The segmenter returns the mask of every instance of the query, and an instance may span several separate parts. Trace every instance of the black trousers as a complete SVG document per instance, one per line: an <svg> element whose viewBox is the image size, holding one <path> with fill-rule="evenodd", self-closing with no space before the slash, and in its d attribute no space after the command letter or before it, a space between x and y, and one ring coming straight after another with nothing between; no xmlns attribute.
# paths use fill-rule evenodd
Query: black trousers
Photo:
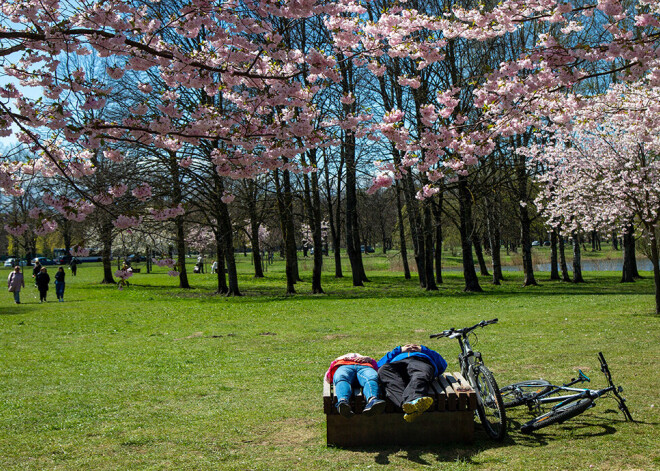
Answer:
<svg viewBox="0 0 660 471"><path fill-rule="evenodd" d="M433 365L426 361L415 357L410 357L403 360L386 364L379 368L378 375L380 381L384 387L386 397L400 408L403 403L411 401L420 397L427 396L432 381L435 375L435 370Z"/></svg>

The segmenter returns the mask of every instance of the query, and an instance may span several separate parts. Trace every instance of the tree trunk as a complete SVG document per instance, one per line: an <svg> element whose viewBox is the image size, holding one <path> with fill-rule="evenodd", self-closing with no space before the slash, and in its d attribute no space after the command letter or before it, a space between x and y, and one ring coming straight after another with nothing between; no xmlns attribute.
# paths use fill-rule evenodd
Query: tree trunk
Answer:
<svg viewBox="0 0 660 471"><path fill-rule="evenodd" d="M472 234L473 236L472 223L471 196L467 184L467 176L459 176L458 184L459 192L460 231L462 251L462 258L465 286L464 290L470 292L482 292L475 269L474 262L472 255Z"/></svg>
<svg viewBox="0 0 660 471"><path fill-rule="evenodd" d="M660 315L660 269L659 252L657 240L654 228L651 226L648 231L651 232L650 240L651 244L651 256L654 276L655 296L655 311L656 315Z"/></svg>
<svg viewBox="0 0 660 471"><path fill-rule="evenodd" d="M329 163L324 150L324 167L326 186L328 211L330 231L333 247L333 252L335 268L335 278L342 278L343 276L341 261L341 249L340 245L341 237L341 193L342 173L344 161L343 153L340 151L340 160L337 172L337 188L336 192L337 202L336 208L333 209L332 195L329 171Z"/></svg>
<svg viewBox="0 0 660 471"><path fill-rule="evenodd" d="M322 288L321 281L323 258L323 242L321 224L321 207L318 180L318 176L316 172L311 172L311 189L310 186L310 175L306 174L303 175L305 200L308 211L308 217L312 233L314 252L314 261L312 277L312 294L320 294L324 293ZM317 166L316 149L312 149L306 153L309 157L309 164L316 169ZM307 166L307 162L303 160L303 165Z"/></svg>
<svg viewBox="0 0 660 471"><path fill-rule="evenodd" d="M565 254L565 244L563 235L559 234L559 248L560 266L562 274L562 281L567 282L571 281L568 270Z"/></svg>
<svg viewBox="0 0 660 471"><path fill-rule="evenodd" d="M358 216L357 207L357 193L355 145L355 135L350 131L346 131L344 138L343 148L345 153L346 171L346 231L347 251L352 271L353 286L363 286L363 282L368 280L364 271L361 252L361 244L359 234Z"/></svg>
<svg viewBox="0 0 660 471"><path fill-rule="evenodd" d="M226 262L226 268L228 280L228 284L226 296L241 296L238 283L238 279L233 242L233 229L228 207L226 203L222 201L222 196L224 195L225 189L223 178L214 173L215 193L215 216L217 220L218 227L224 252L224 259Z"/></svg>
<svg viewBox="0 0 660 471"><path fill-rule="evenodd" d="M106 220L101 226L100 236L102 247L103 281L102 279L101 284L114 284L116 283L113 277L112 264L112 250L113 236L112 231L113 227L109 219L106 215L107 222Z"/></svg>
<svg viewBox="0 0 660 471"><path fill-rule="evenodd" d="M616 232L617 231L612 231L612 245L613 249L617 251L619 250L618 245L618 236Z"/></svg>
<svg viewBox="0 0 660 471"><path fill-rule="evenodd" d="M397 219L399 228L400 246L400 251L404 272L404 279L411 279L411 275L407 255L407 248L405 234L404 221L402 211L401 199L400 195L401 193L401 189L397 180L395 189L396 191Z"/></svg>
<svg viewBox="0 0 660 471"><path fill-rule="evenodd" d="M179 275L179 287L183 289L189 289L190 285L187 275L186 262L185 253L186 255L185 245L184 216L178 216L174 219L176 234L176 243L178 254L177 260ZM179 205L183 200L180 171L176 152L172 151L168 151L168 159L172 188L171 187L172 199L173 206Z"/></svg>
<svg viewBox="0 0 660 471"><path fill-rule="evenodd" d="M415 259L418 272L420 287L426 288L427 284L426 277L426 258L422 224L419 207L419 201L416 199L414 181L409 171L402 177L404 195L406 203L406 208L408 216L412 239ZM393 148L393 152L395 164L399 165L401 161L399 151Z"/></svg>
<svg viewBox="0 0 660 471"><path fill-rule="evenodd" d="M473 240L475 251L480 269L481 276L490 276L489 272L488 272L484 257L480 238L478 234L474 235Z"/></svg>
<svg viewBox="0 0 660 471"><path fill-rule="evenodd" d="M425 247L425 254L426 282L427 280L426 289L428 291L437 291L438 289L435 280L435 276L433 268L433 245L434 247L433 238L434 237L433 224L430 207L431 203L428 199L422 203L424 218L424 229L425 235L424 239Z"/></svg>
<svg viewBox="0 0 660 471"><path fill-rule="evenodd" d="M551 273L550 278L552 280L559 281L560 279L558 268L558 254L557 250L558 240L557 233L554 229L551 232L551 254L550 269Z"/></svg>
<svg viewBox="0 0 660 471"><path fill-rule="evenodd" d="M222 231L219 223L214 231L215 235L217 263L217 293L225 295L229 293L229 290L226 279L225 248L225 244L223 240Z"/></svg>
<svg viewBox="0 0 660 471"><path fill-rule="evenodd" d="M521 236L522 254L524 277L523 286L537 285L534 274L532 256L532 251L530 229L530 223L528 211L526 206L519 206L519 210L521 229Z"/></svg>
<svg viewBox="0 0 660 471"><path fill-rule="evenodd" d="M226 266L228 278L228 289L227 296L241 296L238 283L238 279L233 244L233 229L227 205L221 201L219 205L219 208L221 212L221 219L220 228L222 232L222 236L224 243Z"/></svg>
<svg viewBox="0 0 660 471"><path fill-rule="evenodd" d="M175 219L177 255L177 263L179 270L179 287L183 289L189 289L190 287L189 281L187 276L186 259L185 234L184 229L184 220L183 216L177 216Z"/></svg>
<svg viewBox="0 0 660 471"><path fill-rule="evenodd" d="M575 231L573 234L573 283L583 283L584 281L582 276L581 263L581 254L579 234Z"/></svg>
<svg viewBox="0 0 660 471"><path fill-rule="evenodd" d="M280 217L281 233L282 231L285 257L285 271L287 283L286 294L295 294L295 284L297 281L297 253L293 231L292 197L290 190L289 170L282 171L283 184L280 183L280 179L279 170L276 170L274 176L276 191L278 209Z"/></svg>
<svg viewBox="0 0 660 471"><path fill-rule="evenodd" d="M442 210L444 201L443 200L444 196L442 192L439 192L437 200L431 201L435 223L435 248L434 252L435 258L435 272L437 284L443 284L442 269L442 250L443 242L442 219Z"/></svg>
<svg viewBox="0 0 660 471"><path fill-rule="evenodd" d="M621 283L630 282L634 282L636 278L640 278L639 273L637 268L634 229L633 225L631 224L627 226L623 235L623 241L622 245L623 249L623 261L622 276Z"/></svg>
<svg viewBox="0 0 660 471"><path fill-rule="evenodd" d="M501 237L500 224L499 200L495 203L488 202L489 209L487 215L487 226L492 259L493 275L492 283L495 285L500 285L502 280L504 279L502 271L501 258ZM496 203L498 207L494 207Z"/></svg>
<svg viewBox="0 0 660 471"><path fill-rule="evenodd" d="M250 220L250 240L252 247L252 253L254 266L255 278L263 278L264 276L262 264L260 243L259 238L259 226L260 226L258 218L256 202L256 194L251 191L248 197L248 213ZM254 182L250 182L250 186L254 185Z"/></svg>
<svg viewBox="0 0 660 471"><path fill-rule="evenodd" d="M72 241L72 222L65 218L61 218L63 219L58 219L58 223L61 229L61 233L63 238L65 254L69 254L71 249Z"/></svg>

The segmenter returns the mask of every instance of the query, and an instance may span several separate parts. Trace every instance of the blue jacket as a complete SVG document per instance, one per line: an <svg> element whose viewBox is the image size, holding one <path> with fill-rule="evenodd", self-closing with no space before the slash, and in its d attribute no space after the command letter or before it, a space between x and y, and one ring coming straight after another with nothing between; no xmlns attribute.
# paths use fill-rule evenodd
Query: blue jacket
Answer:
<svg viewBox="0 0 660 471"><path fill-rule="evenodd" d="M425 346L421 345L421 352L408 352L402 353L401 350L402 346L398 346L388 353L377 362L379 368L388 363L392 363L398 361L411 357L420 357L425 358L431 362L435 369L435 375L438 376L444 372L447 366L447 362L441 355Z"/></svg>

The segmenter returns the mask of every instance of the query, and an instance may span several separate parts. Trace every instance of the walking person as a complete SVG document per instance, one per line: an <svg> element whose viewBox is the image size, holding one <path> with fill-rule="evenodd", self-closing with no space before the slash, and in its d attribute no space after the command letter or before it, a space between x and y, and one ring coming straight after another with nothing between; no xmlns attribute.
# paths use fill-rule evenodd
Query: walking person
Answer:
<svg viewBox="0 0 660 471"><path fill-rule="evenodd" d="M77 260L74 256L70 261L69 265L73 276L76 276L77 270L78 261Z"/></svg>
<svg viewBox="0 0 660 471"><path fill-rule="evenodd" d="M9 275L8 280L8 290L13 293L15 302L16 304L20 304L20 290L25 287L24 279L23 274L20 270L20 266L17 265L14 269Z"/></svg>
<svg viewBox="0 0 660 471"><path fill-rule="evenodd" d="M39 261L38 258L34 265L33 269L33 273L32 277L36 279L37 276L40 272L42 268L42 266Z"/></svg>
<svg viewBox="0 0 660 471"><path fill-rule="evenodd" d="M63 267L59 267L59 268L55 275L55 289L57 298L59 302L64 302L63 298L65 286L65 273Z"/></svg>
<svg viewBox="0 0 660 471"><path fill-rule="evenodd" d="M422 345L409 344L402 346L398 346L388 353L378 361L378 378L384 386L386 397L405 412L404 420L411 422L432 406L433 398L428 393L433 379L443 373L448 363L436 352Z"/></svg>
<svg viewBox="0 0 660 471"><path fill-rule="evenodd" d="M46 298L49 285L50 281L50 276L49 276L45 267L42 267L40 272L36 276L36 284L40 294L40 302L46 302Z"/></svg>

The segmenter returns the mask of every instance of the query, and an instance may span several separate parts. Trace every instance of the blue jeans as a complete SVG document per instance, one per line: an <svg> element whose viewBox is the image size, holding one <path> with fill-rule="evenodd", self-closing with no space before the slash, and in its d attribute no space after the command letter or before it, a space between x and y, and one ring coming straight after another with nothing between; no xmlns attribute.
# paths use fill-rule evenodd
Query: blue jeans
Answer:
<svg viewBox="0 0 660 471"><path fill-rule="evenodd" d="M20 290L17 290L13 292L15 302L18 303L20 303Z"/></svg>
<svg viewBox="0 0 660 471"><path fill-rule="evenodd" d="M56 295L58 299L63 298L64 291L65 287L65 282L57 281L55 281L55 287Z"/></svg>
<svg viewBox="0 0 660 471"><path fill-rule="evenodd" d="M353 385L360 385L363 389L364 398L378 397L379 393L378 376L377 372L371 366L357 365L342 365L334 372L333 381L337 401L345 400L349 400L352 394L352 389Z"/></svg>

